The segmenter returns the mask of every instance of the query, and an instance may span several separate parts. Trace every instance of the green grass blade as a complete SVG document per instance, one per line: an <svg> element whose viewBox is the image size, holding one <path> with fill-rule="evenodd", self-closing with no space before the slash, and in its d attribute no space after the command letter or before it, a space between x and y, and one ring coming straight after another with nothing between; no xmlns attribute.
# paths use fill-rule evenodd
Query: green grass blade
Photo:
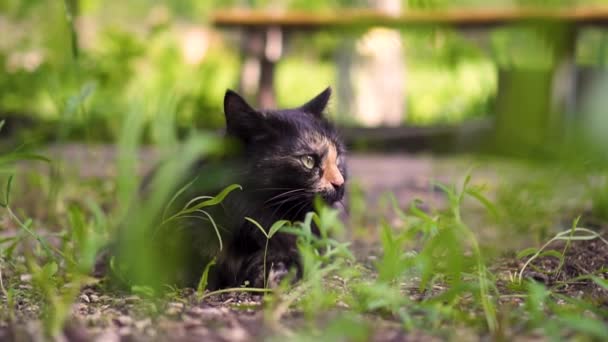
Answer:
<svg viewBox="0 0 608 342"><path fill-rule="evenodd" d="M219 248L221 252L223 249L223 243L222 238L217 225L216 224L214 220L211 216L210 214L203 210L199 209L196 211L199 212L207 216L213 227L217 236L219 244Z"/></svg>
<svg viewBox="0 0 608 342"><path fill-rule="evenodd" d="M268 235L268 237L269 239L273 237L281 228L290 223L288 220L279 220L273 224L269 230Z"/></svg>
<svg viewBox="0 0 608 342"><path fill-rule="evenodd" d="M264 229L258 222L253 219L249 217L245 217L245 221L246 220L250 222L262 232L267 239L269 239L269 235L268 234Z"/></svg>
<svg viewBox="0 0 608 342"><path fill-rule="evenodd" d="M206 289L207 289L209 273L212 266L213 267L216 263L216 258L213 258L206 266L197 287L197 296L199 299L203 296Z"/></svg>
<svg viewBox="0 0 608 342"><path fill-rule="evenodd" d="M194 211L201 208L216 205L220 203L233 191L237 189L242 190L241 186L237 184L233 184L229 186L228 186L217 195L211 199L208 200L200 203L187 210L191 210Z"/></svg>
<svg viewBox="0 0 608 342"><path fill-rule="evenodd" d="M188 189L198 178L198 176L191 181L179 189L173 196L167 204L163 212L162 219L164 221L166 217L168 211L170 207L180 195Z"/></svg>
<svg viewBox="0 0 608 342"><path fill-rule="evenodd" d="M19 161L27 160L40 161L48 163L52 163L50 159L44 156L38 154L23 152L18 153L14 152L0 158L0 165L5 165Z"/></svg>
<svg viewBox="0 0 608 342"><path fill-rule="evenodd" d="M0 206L5 208L9 206L10 198L10 194L12 182L14 176L11 174L8 179L5 191L5 197L4 202L0 202Z"/></svg>

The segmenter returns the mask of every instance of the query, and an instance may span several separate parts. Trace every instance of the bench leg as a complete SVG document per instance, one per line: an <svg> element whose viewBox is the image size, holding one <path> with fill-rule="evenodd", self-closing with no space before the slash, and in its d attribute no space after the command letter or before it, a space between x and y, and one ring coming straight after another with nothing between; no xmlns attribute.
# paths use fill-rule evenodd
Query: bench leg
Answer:
<svg viewBox="0 0 608 342"><path fill-rule="evenodd" d="M262 108L272 108L276 106L276 97L274 87L274 77L276 65L281 56L283 48L283 35L281 29L276 27L269 27L269 28L257 30L247 30L243 31L241 48L244 58L239 87L239 91L250 100L255 99L255 104Z"/></svg>

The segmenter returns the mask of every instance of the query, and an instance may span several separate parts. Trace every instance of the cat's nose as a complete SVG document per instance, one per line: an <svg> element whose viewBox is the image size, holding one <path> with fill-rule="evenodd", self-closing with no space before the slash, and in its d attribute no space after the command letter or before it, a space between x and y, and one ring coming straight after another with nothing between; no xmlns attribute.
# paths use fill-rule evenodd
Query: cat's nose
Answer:
<svg viewBox="0 0 608 342"><path fill-rule="evenodd" d="M344 183L344 179L342 178L338 180L333 180L332 179L331 184L336 191L340 189L343 185Z"/></svg>
<svg viewBox="0 0 608 342"><path fill-rule="evenodd" d="M339 171L338 171L334 177L330 180L331 185L337 190L341 187L342 187L345 181L343 177Z"/></svg>
<svg viewBox="0 0 608 342"><path fill-rule="evenodd" d="M327 168L325 173L324 174L325 181L330 184L331 184L334 189L339 189L344 184L345 180L342 174L339 169L335 166L330 166L332 167Z"/></svg>

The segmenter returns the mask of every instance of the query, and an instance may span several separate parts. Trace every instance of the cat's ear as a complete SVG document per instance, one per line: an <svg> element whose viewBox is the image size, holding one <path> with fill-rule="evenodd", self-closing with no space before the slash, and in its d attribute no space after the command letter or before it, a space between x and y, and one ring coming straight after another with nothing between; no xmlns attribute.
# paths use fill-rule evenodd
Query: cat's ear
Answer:
<svg viewBox="0 0 608 342"><path fill-rule="evenodd" d="M318 117L322 117L324 109L326 108L331 95L331 88L329 87L305 104L300 107L299 109L305 112L310 113Z"/></svg>
<svg viewBox="0 0 608 342"><path fill-rule="evenodd" d="M241 139L247 142L253 139L257 136L261 134L264 128L264 115L253 108L239 95L235 92L228 89L225 94L224 101L224 112L226 120L226 127L228 133Z"/></svg>

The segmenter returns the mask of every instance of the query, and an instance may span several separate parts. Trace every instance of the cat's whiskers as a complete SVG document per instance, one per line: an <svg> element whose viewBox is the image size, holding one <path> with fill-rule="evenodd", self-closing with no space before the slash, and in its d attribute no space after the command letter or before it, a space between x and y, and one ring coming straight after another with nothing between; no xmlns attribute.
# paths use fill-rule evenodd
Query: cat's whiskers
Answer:
<svg viewBox="0 0 608 342"><path fill-rule="evenodd" d="M291 211L295 209L298 209L295 215L291 217L297 218L297 216L301 211L303 209L307 207L308 206L312 206L312 201L311 201L316 193L317 192L311 191L307 191L305 195L304 193L302 197L303 200L298 203L297 203L290 208L290 209L285 212L284 216L288 216Z"/></svg>
<svg viewBox="0 0 608 342"><path fill-rule="evenodd" d="M294 189L289 191L283 192L277 195L272 197L264 202L264 204L266 204L282 197L295 193L303 191L307 191L306 190L305 188L297 188L299 189Z"/></svg>
<svg viewBox="0 0 608 342"><path fill-rule="evenodd" d="M276 206L282 206L283 204L297 200L301 198L307 197L306 193L299 192L299 193L294 194L290 194L289 197L285 198L281 198L276 200L272 202L267 203L261 208L270 208Z"/></svg>
<svg viewBox="0 0 608 342"><path fill-rule="evenodd" d="M306 208L306 204L307 204L306 202L302 202L299 207L298 211L296 211L295 215L293 217L297 219L298 216L302 210Z"/></svg>
<svg viewBox="0 0 608 342"><path fill-rule="evenodd" d="M276 203L277 207L275 209L272 214L272 217L276 216L275 215L280 209L283 205L289 202L297 202L289 208L282 216L281 218L284 219L288 219L288 215L290 211L291 211L295 208L307 203L307 200L310 199L308 192L304 192L306 193L298 193L289 197L289 198L284 200L279 203Z"/></svg>
<svg viewBox="0 0 608 342"><path fill-rule="evenodd" d="M297 188L289 187L267 187L265 188L260 188L252 189L249 191L257 192L264 191L268 191L285 190L293 190Z"/></svg>

